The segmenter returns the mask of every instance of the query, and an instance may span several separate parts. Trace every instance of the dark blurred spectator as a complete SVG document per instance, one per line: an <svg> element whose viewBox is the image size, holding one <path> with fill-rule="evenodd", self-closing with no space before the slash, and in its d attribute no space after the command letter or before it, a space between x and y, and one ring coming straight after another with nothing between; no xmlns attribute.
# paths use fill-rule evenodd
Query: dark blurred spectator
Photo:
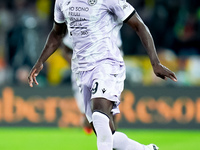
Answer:
<svg viewBox="0 0 200 150"><path fill-rule="evenodd" d="M19 71L17 70L20 69L26 68L33 65L33 64L36 60L37 56L40 52L40 48L39 35L37 30L38 24L37 17L35 13L35 7L34 3L26 1L27 0L14 0L13 12L15 17L14 23L15 25L8 31L6 40L7 46L6 56L8 64L12 69L13 71L13 78L15 83L21 82L20 76L15 74Z"/></svg>
<svg viewBox="0 0 200 150"><path fill-rule="evenodd" d="M181 8L179 14L177 21L174 27L174 33L175 35L172 43L172 47L176 52L179 55L186 55L184 56L195 55L200 54L200 48L199 44L200 40L199 35L199 28L200 22L198 19L197 9L190 12L188 7Z"/></svg>
<svg viewBox="0 0 200 150"><path fill-rule="evenodd" d="M4 55L5 55L5 38L6 34L11 27L12 29L13 23L14 25L13 18L12 13L11 13L9 9L10 9L8 2L3 1L1 0L0 3L0 85L4 85L10 83L10 76L11 74L6 62Z"/></svg>
<svg viewBox="0 0 200 150"><path fill-rule="evenodd" d="M171 33L173 29L173 25L175 24L177 16L180 6L180 0L175 0L177 1L171 0L156 0L155 2L155 6L153 10L153 15L151 19L150 25L149 27L151 31L155 41L157 47L165 47L170 48L172 47L167 47L166 43L165 45L165 40L166 40L164 35L171 34Z"/></svg>
<svg viewBox="0 0 200 150"><path fill-rule="evenodd" d="M14 23L13 21L13 17L11 13L8 9L8 4L2 1L0 1L0 54L4 53L4 51L3 51L5 47L5 35L8 30L12 27Z"/></svg>

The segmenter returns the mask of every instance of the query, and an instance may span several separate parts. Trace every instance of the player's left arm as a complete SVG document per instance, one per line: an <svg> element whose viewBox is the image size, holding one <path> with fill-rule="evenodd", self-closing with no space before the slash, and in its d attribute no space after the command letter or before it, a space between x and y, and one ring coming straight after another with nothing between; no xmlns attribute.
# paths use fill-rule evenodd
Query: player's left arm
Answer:
<svg viewBox="0 0 200 150"><path fill-rule="evenodd" d="M146 50L151 62L155 75L163 79L165 79L169 78L173 80L173 81L177 81L177 79L174 73L166 67L161 64L159 58L158 58L156 50L152 36L148 28L144 23L142 19L140 17L136 11L126 22L128 24L135 30L141 41Z"/></svg>

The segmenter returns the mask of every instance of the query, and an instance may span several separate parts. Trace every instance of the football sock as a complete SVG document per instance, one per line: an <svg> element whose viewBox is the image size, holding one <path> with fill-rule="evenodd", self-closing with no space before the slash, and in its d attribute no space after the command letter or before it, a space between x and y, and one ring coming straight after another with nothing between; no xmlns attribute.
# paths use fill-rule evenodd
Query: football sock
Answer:
<svg viewBox="0 0 200 150"><path fill-rule="evenodd" d="M92 115L93 125L97 135L97 144L98 150L112 150L113 142L113 138L111 130L109 125L109 121L110 119L105 114L98 112L94 112Z"/></svg>
<svg viewBox="0 0 200 150"><path fill-rule="evenodd" d="M119 132L115 132L113 135L113 148L117 150L147 150L146 146L137 142L133 140L128 138L124 133Z"/></svg>

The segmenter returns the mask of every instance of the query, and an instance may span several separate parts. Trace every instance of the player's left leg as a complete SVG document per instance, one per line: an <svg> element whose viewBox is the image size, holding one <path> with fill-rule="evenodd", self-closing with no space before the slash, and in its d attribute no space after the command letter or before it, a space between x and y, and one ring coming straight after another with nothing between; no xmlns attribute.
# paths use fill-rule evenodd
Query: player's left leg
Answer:
<svg viewBox="0 0 200 150"><path fill-rule="evenodd" d="M93 111L92 117L94 129L97 136L97 144L98 150L112 150L113 146L113 138L112 134L115 130L114 127L113 120L111 112L113 106L113 102L108 100L104 98L93 98L92 100L93 104L93 108L92 113Z"/></svg>
<svg viewBox="0 0 200 150"><path fill-rule="evenodd" d="M109 64L104 64L97 66L97 67L92 73L91 95L92 103L92 119L93 124L97 137L97 142L98 150L112 150L113 148L113 138L112 134L114 133L115 129L113 121L113 114L119 113L119 110L117 106L119 105L120 101L119 97L123 89L123 83L125 76L125 70L123 66L118 65L114 66ZM88 115L89 117L89 113L87 113Z"/></svg>
<svg viewBox="0 0 200 150"><path fill-rule="evenodd" d="M120 132L115 132L113 135L113 148L117 150L158 150L159 148L154 144L144 145L133 140L127 137L124 133Z"/></svg>
<svg viewBox="0 0 200 150"><path fill-rule="evenodd" d="M158 147L154 144L144 145L133 140L127 137L124 133L115 131L115 128L113 120L113 116L111 112L113 106L113 102L103 98L95 98L91 101L93 101L93 113L92 117L94 129L96 132L97 138L97 142L98 150L109 150L112 148L116 149L117 150L158 150Z"/></svg>

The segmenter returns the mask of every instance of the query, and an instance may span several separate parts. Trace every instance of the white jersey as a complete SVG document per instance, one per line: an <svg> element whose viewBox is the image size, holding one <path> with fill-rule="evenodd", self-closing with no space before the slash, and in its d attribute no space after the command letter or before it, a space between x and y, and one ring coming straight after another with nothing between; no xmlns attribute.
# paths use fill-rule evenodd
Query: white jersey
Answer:
<svg viewBox="0 0 200 150"><path fill-rule="evenodd" d="M63 39L63 42L65 46L66 46L72 50L73 48L72 44L72 40L69 35L69 32L68 35L67 33ZM121 34L118 34L117 41L116 40L117 44L116 42L117 46L117 47L121 48L122 47L122 43ZM122 53L123 53L123 52L122 51ZM122 54L122 56L123 56L123 55Z"/></svg>
<svg viewBox="0 0 200 150"><path fill-rule="evenodd" d="M124 0L56 0L55 7L54 18L56 23L62 23L66 22L68 29L69 35L72 40L73 55L72 58L72 69L74 72L91 70L100 63L104 63L117 64L123 65L124 62L119 49L116 43L118 38L119 31L122 25L124 20L128 18L134 10L132 6Z"/></svg>
<svg viewBox="0 0 200 150"><path fill-rule="evenodd" d="M73 50L72 41L72 40L69 35L70 34L66 34L64 38L63 37L63 42L65 46L66 46L72 50Z"/></svg>

